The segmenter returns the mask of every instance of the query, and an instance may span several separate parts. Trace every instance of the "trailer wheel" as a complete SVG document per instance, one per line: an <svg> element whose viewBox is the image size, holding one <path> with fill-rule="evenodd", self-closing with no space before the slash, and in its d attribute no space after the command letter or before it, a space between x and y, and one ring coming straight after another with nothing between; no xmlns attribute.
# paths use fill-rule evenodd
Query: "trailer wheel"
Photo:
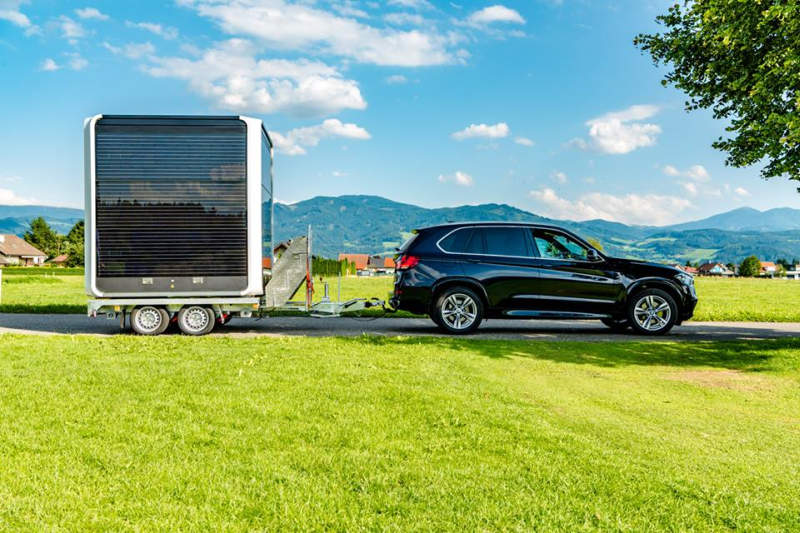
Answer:
<svg viewBox="0 0 800 533"><path fill-rule="evenodd" d="M133 310L130 317L131 327L134 332L140 335L154 336L162 334L167 328L169 324L169 316L165 309L152 306L141 306Z"/></svg>
<svg viewBox="0 0 800 533"><path fill-rule="evenodd" d="M178 326L184 334L195 336L199 336L207 334L213 330L215 323L215 316L212 309L196 305L181 308L178 314Z"/></svg>

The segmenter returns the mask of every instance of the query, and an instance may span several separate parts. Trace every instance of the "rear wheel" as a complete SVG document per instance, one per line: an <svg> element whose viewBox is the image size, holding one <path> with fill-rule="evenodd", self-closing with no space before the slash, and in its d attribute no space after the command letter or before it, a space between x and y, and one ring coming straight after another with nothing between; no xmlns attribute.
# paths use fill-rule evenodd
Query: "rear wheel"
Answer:
<svg viewBox="0 0 800 533"><path fill-rule="evenodd" d="M454 287L445 290L437 299L432 316L433 321L445 332L451 334L468 334L474 332L479 326L483 318L483 305L481 299L472 290L462 287Z"/></svg>
<svg viewBox="0 0 800 533"><path fill-rule="evenodd" d="M645 335L663 335L670 331L675 324L678 313L677 305L672 297L664 291L659 289L647 289L634 295L630 300L628 308L628 319L634 332Z"/></svg>
<svg viewBox="0 0 800 533"><path fill-rule="evenodd" d="M169 314L162 308L151 306L142 306L134 309L131 314L130 319L132 330L137 334L150 336L162 334L166 330L169 325Z"/></svg>
<svg viewBox="0 0 800 533"><path fill-rule="evenodd" d="M608 318L602 318L601 322L612 330L616 332L623 332L627 330L630 326L628 319L624 318L622 319Z"/></svg>
<svg viewBox="0 0 800 533"><path fill-rule="evenodd" d="M179 311L177 323L181 331L185 334L194 336L198 336L208 334L213 330L215 323L215 316L212 309L195 305L193 306L186 306Z"/></svg>

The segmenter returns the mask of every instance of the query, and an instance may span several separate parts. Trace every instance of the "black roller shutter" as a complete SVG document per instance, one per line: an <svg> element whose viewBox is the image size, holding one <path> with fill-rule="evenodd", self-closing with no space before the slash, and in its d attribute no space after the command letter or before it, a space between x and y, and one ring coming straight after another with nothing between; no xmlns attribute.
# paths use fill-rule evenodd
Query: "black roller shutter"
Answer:
<svg viewBox="0 0 800 533"><path fill-rule="evenodd" d="M247 276L246 125L235 118L195 118L112 117L100 119L96 127L96 196L97 278L214 276L237 277Z"/></svg>

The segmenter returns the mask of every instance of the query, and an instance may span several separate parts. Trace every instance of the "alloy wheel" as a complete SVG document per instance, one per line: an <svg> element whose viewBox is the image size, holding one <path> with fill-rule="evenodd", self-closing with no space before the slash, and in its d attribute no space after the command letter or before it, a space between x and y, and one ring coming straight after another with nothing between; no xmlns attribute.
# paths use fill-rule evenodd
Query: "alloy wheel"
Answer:
<svg viewBox="0 0 800 533"><path fill-rule="evenodd" d="M471 296L461 293L453 293L446 298L441 308L441 319L451 328L457 330L463 330L469 328L475 321L478 315L478 306Z"/></svg>
<svg viewBox="0 0 800 533"><path fill-rule="evenodd" d="M653 294L649 294L639 299L634 306L633 315L637 323L642 329L653 332L659 331L669 325L672 313L672 310L668 301L659 295Z"/></svg>

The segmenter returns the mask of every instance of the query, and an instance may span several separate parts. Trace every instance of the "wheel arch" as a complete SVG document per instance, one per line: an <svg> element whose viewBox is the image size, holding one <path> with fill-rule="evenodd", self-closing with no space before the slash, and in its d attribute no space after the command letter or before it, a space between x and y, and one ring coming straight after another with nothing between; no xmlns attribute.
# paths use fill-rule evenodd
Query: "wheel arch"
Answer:
<svg viewBox="0 0 800 533"><path fill-rule="evenodd" d="M643 278L630 285L627 290L626 301L626 305L635 295L644 290L649 289L659 289L664 291L672 297L675 302L679 315L682 311L683 305L683 298L679 288L669 281L662 278Z"/></svg>
<svg viewBox="0 0 800 533"><path fill-rule="evenodd" d="M457 286L461 286L472 289L480 298L485 311L489 306L488 296L483 286L476 280L472 278L462 277L450 277L437 281L432 288L430 306L431 310L435 306L439 296L446 289Z"/></svg>

